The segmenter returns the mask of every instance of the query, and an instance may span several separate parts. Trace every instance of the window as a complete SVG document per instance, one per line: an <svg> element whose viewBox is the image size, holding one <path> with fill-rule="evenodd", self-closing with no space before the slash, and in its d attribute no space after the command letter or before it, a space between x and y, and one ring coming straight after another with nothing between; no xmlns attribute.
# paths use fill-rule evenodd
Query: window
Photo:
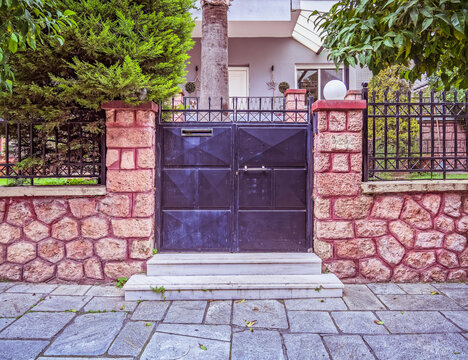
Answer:
<svg viewBox="0 0 468 360"><path fill-rule="evenodd" d="M312 96L316 99L323 99L323 89L326 84L330 81L335 79L343 81L344 79L344 73L343 69L339 69L337 73L336 68L317 68L302 66L304 67L297 67L296 70L297 87L300 89L307 89L307 96Z"/></svg>

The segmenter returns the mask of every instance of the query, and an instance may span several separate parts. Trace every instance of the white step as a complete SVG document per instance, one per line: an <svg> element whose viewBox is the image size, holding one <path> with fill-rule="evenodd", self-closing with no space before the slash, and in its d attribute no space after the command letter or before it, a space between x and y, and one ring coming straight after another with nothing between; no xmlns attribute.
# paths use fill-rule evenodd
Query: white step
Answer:
<svg viewBox="0 0 468 360"><path fill-rule="evenodd" d="M250 275L186 276L150 276L139 274L131 277L124 287L126 301L147 300L207 300L214 299L218 300L229 299L277 299L310 298L342 297L343 283L334 274L308 275Z"/></svg>
<svg viewBox="0 0 468 360"><path fill-rule="evenodd" d="M208 276L213 275L274 275L278 274L287 275L317 275L321 274L321 259L316 255L312 253L162 253L154 256L147 263L147 274L150 276L197 276L204 275Z"/></svg>

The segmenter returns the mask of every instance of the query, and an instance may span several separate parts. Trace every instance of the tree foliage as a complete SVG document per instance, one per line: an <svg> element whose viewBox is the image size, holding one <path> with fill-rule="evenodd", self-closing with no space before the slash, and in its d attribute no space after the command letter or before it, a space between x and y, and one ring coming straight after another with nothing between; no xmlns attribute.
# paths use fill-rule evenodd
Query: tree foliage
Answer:
<svg viewBox="0 0 468 360"><path fill-rule="evenodd" d="M468 9L465 0L339 0L328 13L316 13L315 25L322 30L323 47L329 51L329 58L338 65L343 63L347 66L367 65L375 75L382 70L391 65L403 65L407 67L404 78L413 82L425 74L439 76L445 88L468 88Z"/></svg>
<svg viewBox="0 0 468 360"><path fill-rule="evenodd" d="M55 0L0 0L0 91L5 90L11 92L14 79L14 74L9 64L10 56L20 50L24 50L28 47L35 50L38 42L43 43L45 37L52 41L56 41L60 44L63 44L62 30L67 27L74 24L73 15L73 11L66 9L60 10L56 8L57 4Z"/></svg>
<svg viewBox="0 0 468 360"><path fill-rule="evenodd" d="M162 101L179 91L179 85L183 82L188 51L193 45L191 34L194 24L189 11L193 6L193 0L57 0L59 11L70 9L77 14L76 27L64 29L62 33L64 44L48 39L42 44L38 44L35 52L27 49L16 53L12 58L12 69L17 74L12 96L6 93L0 94L0 117L22 121L41 119L48 121L51 126L55 126L75 116L77 112L87 109L91 111L99 111L102 102L119 99L135 104L145 101Z"/></svg>
<svg viewBox="0 0 468 360"><path fill-rule="evenodd" d="M369 113L377 117L369 117L368 124L368 134L370 139L374 139L376 148L376 153L382 153L386 150L388 154L396 154L397 147L400 156L407 156L409 150L409 146L415 147L417 142L410 139L415 139L419 133L419 126L418 121L410 117L405 117L399 118L390 115L398 114L403 115L410 115L411 109L404 106L400 106L397 113L396 105L387 105L387 116L378 116L383 114L381 105L376 105L369 108ZM411 102L412 96L411 88L412 84L405 80L400 78L400 74L408 69L400 65L393 65L383 70L372 78L369 83L368 94L369 98L372 103L383 104L394 104L400 102Z"/></svg>

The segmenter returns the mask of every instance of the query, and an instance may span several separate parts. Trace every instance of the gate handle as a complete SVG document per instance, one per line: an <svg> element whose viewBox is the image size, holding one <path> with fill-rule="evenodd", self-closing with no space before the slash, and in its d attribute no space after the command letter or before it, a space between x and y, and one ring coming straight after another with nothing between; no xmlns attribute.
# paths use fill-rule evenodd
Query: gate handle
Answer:
<svg viewBox="0 0 468 360"><path fill-rule="evenodd" d="M264 166L263 166L259 168L248 168L248 167L246 164L244 167L244 172L253 171L266 171L270 169L268 169Z"/></svg>

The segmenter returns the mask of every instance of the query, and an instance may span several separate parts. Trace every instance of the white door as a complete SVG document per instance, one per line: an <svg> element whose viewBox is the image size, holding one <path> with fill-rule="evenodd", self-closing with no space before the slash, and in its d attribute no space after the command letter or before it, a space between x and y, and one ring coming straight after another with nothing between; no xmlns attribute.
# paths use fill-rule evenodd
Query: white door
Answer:
<svg viewBox="0 0 468 360"><path fill-rule="evenodd" d="M249 67L229 67L229 95L231 99L230 102L230 107L233 109L232 98L237 98L237 108L240 109L247 108L247 99L246 99L249 95Z"/></svg>

